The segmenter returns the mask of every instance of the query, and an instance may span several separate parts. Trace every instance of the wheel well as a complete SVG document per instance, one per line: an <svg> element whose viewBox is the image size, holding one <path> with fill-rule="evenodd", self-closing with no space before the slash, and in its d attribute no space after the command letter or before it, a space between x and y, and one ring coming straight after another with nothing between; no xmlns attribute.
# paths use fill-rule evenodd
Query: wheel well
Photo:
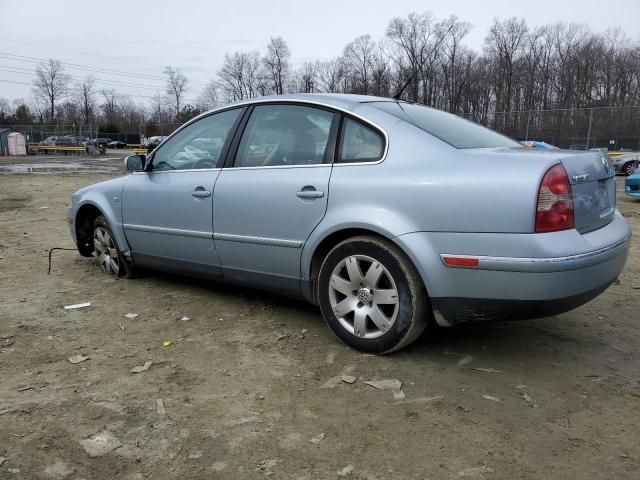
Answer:
<svg viewBox="0 0 640 480"><path fill-rule="evenodd" d="M78 249L81 255L88 257L92 256L93 250L92 238L93 230L93 224L96 218L103 213L95 206L87 204L80 208L76 216L75 225Z"/></svg>
<svg viewBox="0 0 640 480"><path fill-rule="evenodd" d="M328 236L317 246L311 259L310 274L309 279L312 286L313 303L317 303L317 289L316 287L318 275L323 261L326 256L336 245L345 240L352 237L365 235L389 240L387 238L371 230L355 228L336 231Z"/></svg>

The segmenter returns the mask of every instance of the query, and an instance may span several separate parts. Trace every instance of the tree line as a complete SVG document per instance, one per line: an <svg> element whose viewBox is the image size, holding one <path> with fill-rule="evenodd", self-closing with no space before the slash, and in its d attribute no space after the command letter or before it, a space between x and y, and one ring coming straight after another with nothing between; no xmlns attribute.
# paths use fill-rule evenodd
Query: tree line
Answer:
<svg viewBox="0 0 640 480"><path fill-rule="evenodd" d="M26 123L27 118L36 123L100 123L123 129L145 123L183 122L203 111L224 103L265 95L301 92L352 93L390 97L404 89L401 98L466 116L504 131L510 126L498 123L501 112L631 106L640 104L640 44L618 29L596 32L581 24L559 23L532 27L520 18L496 19L488 30L481 51L466 46L465 39L473 26L455 16L439 19L427 12L391 19L382 39L363 34L347 44L338 57L293 65L291 49L283 37L272 37L263 51L238 51L226 54L221 67L210 81L196 88L178 68L168 67L163 71L167 86L142 104L112 88L97 88L95 78L91 76L75 81L67 72L63 63L53 59L37 66L33 83L33 99L29 102L18 100L12 105L5 99L0 99L0 123ZM521 118L510 116L511 121L520 123Z"/></svg>

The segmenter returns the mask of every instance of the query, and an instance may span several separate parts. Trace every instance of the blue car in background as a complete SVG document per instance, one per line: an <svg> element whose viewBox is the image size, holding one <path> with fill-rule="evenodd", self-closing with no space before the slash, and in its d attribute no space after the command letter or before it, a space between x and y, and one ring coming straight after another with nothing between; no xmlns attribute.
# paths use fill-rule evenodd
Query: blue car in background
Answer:
<svg viewBox="0 0 640 480"><path fill-rule="evenodd" d="M522 141L519 143L526 147L532 148L549 149L558 149L558 147L543 141Z"/></svg>
<svg viewBox="0 0 640 480"><path fill-rule="evenodd" d="M630 196L640 198L640 167L637 167L634 173L626 178L625 183L625 193Z"/></svg>

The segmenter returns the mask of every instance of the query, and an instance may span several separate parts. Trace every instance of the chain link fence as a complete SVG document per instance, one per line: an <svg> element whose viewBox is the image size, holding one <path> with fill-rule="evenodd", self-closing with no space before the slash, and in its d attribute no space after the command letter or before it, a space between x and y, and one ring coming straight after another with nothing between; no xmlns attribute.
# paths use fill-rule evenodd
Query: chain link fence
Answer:
<svg viewBox="0 0 640 480"><path fill-rule="evenodd" d="M640 105L629 107L607 107L576 109L559 109L501 112L484 115L478 114L460 114L464 117L491 128L517 140L543 141L562 148L607 148L611 151L620 150L640 150Z"/></svg>

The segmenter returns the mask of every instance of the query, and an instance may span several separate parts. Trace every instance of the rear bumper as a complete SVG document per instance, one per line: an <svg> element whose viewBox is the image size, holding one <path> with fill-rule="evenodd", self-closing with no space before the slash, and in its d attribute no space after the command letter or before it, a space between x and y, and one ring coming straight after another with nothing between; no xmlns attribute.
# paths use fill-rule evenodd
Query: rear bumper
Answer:
<svg viewBox="0 0 640 480"><path fill-rule="evenodd" d="M512 320L541 317L559 314L577 307L593 299L613 283L623 269L628 253L631 237L629 227L617 211L614 220L608 225L596 231L582 234L574 230L547 234L529 234L415 233L395 238L412 258L425 282L438 324L447 325L468 321L489 319ZM479 259L477 267L452 267L444 264L443 259L446 255L469 256Z"/></svg>

